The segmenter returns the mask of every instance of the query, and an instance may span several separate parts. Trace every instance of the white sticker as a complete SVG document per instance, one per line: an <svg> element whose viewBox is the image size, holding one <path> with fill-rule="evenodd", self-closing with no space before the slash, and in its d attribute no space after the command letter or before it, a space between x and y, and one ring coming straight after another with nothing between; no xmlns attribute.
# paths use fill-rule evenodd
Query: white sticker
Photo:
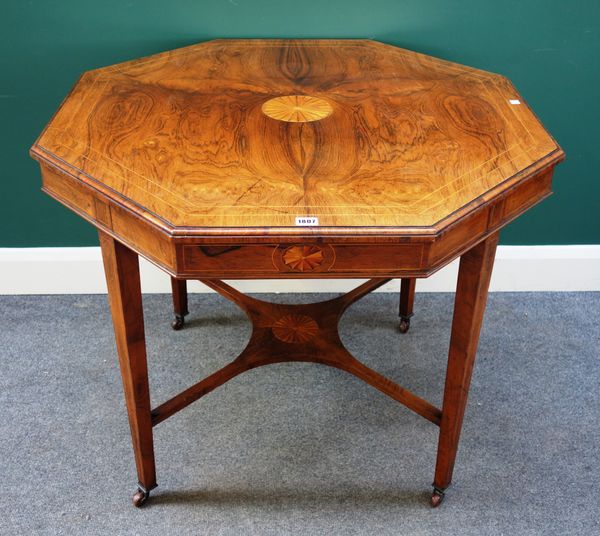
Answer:
<svg viewBox="0 0 600 536"><path fill-rule="evenodd" d="M297 217L295 218L296 226L317 226L319 225L317 217L310 217L307 216L303 217Z"/></svg>
<svg viewBox="0 0 600 536"><path fill-rule="evenodd" d="M516 99L511 99L509 100L510 104L514 105L518 105L521 104L520 100Z"/></svg>

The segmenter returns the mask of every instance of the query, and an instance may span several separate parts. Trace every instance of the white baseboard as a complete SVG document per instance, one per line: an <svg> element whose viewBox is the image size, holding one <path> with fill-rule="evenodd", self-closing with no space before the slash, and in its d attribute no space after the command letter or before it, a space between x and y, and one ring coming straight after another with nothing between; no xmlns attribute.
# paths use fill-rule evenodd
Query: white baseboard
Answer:
<svg viewBox="0 0 600 536"><path fill-rule="evenodd" d="M491 291L600 291L600 245L572 245L568 246L499 246L491 284ZM80 248L0 248L0 294L89 294L106 292L100 251L98 247ZM244 292L339 292L347 290L358 284L359 280L275 280L235 281L235 286ZM443 292L454 291L458 264L454 262L431 277L418 282L417 292ZM148 293L170 293L169 277L149 262L142 260L141 267L143 292ZM208 288L198 282L189 282L190 292L211 292ZM399 281L395 279L379 291L399 291Z"/></svg>

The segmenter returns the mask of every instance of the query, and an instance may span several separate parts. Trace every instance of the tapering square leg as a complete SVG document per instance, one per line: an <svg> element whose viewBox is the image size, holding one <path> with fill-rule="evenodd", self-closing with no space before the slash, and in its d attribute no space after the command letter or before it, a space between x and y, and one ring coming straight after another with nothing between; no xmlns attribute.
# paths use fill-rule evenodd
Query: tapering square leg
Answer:
<svg viewBox="0 0 600 536"><path fill-rule="evenodd" d="M136 506L143 504L147 498L150 490L156 486L156 481L150 401L143 315L138 255L100 230L99 235L102 252L110 305L130 427L139 483L139 488L133 499Z"/></svg>
<svg viewBox="0 0 600 536"><path fill-rule="evenodd" d="M442 501L445 490L451 482L459 440L470 384L488 292L498 238L497 232L478 244L461 256L460 262L445 384L435 474L433 486L432 505L437 506Z"/></svg>
<svg viewBox="0 0 600 536"><path fill-rule="evenodd" d="M188 307L187 280L183 279L178 279L171 276L171 281L174 315L174 319L171 325L174 330L180 330L184 325L186 315L189 314Z"/></svg>
<svg viewBox="0 0 600 536"><path fill-rule="evenodd" d="M400 322L399 329L401 333L405 333L409 330L410 324L410 319L413 315L413 308L416 282L416 278L403 278L401 281L400 300L399 309Z"/></svg>

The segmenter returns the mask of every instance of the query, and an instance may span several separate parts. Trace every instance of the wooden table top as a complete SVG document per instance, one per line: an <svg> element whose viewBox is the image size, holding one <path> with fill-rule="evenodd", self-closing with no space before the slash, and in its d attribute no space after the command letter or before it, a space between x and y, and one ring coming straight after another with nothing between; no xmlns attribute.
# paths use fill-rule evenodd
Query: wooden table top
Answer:
<svg viewBox="0 0 600 536"><path fill-rule="evenodd" d="M216 227L221 235L254 228L306 233L296 218L317 217L319 231L330 227L357 235L379 229L385 233L436 232L527 178L562 159L564 154L505 77L368 40L216 40L84 73L32 149L32 154L156 225L184 230L189 236Z"/></svg>

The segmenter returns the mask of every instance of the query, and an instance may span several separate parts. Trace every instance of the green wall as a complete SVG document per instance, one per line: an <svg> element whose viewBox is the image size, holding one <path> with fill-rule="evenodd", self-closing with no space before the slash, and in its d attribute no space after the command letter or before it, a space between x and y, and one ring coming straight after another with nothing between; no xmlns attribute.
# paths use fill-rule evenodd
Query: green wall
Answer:
<svg viewBox="0 0 600 536"><path fill-rule="evenodd" d="M28 149L82 71L218 37L367 37L509 76L566 152L567 160L556 169L554 195L509 226L502 234L503 244L567 244L600 243L600 135L600 2L596 0L318 0L238 0L206 1L176 0L3 0L0 9L0 145L2 152L0 191L0 247L78 246L98 244L93 228L39 191L40 181L36 164L28 156Z"/></svg>

